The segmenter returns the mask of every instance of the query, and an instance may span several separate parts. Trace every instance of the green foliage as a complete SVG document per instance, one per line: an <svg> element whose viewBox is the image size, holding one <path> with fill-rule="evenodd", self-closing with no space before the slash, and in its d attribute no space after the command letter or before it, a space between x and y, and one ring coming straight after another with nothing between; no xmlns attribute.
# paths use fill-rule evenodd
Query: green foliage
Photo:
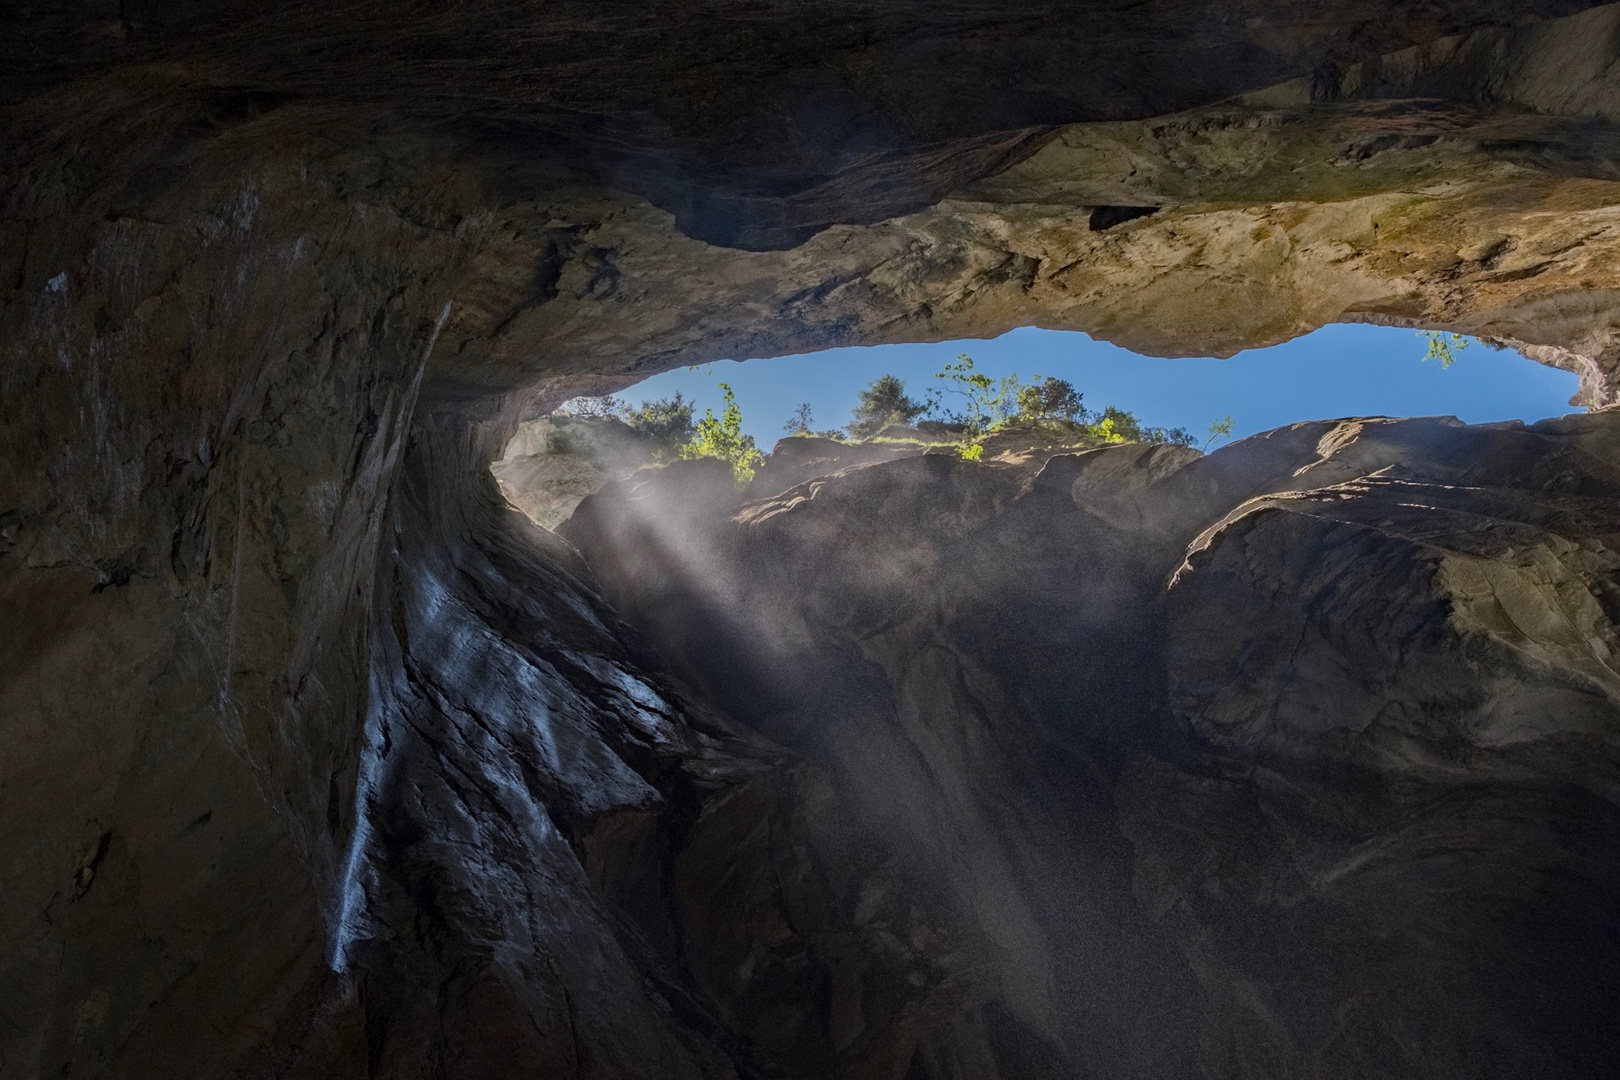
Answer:
<svg viewBox="0 0 1620 1080"><path fill-rule="evenodd" d="M1127 441L1127 436L1116 428L1117 423L1116 416L1131 416L1127 413L1116 413L1116 415L1105 415L1094 423L1088 426L1088 433L1091 437L1099 440L1105 444L1120 444Z"/></svg>
<svg viewBox="0 0 1620 1080"><path fill-rule="evenodd" d="M1141 442L1151 444L1168 444L1192 447L1198 444L1197 436L1183 428L1174 428L1154 427L1142 429Z"/></svg>
<svg viewBox="0 0 1620 1080"><path fill-rule="evenodd" d="M1110 405L1096 422L1091 425L1093 431L1107 443L1141 442L1143 433L1142 426L1133 413Z"/></svg>
<svg viewBox="0 0 1620 1080"><path fill-rule="evenodd" d="M1033 382L1024 384L1015 372L996 381L975 369L974 361L966 354L960 354L954 362L948 363L935 377L943 384L930 392L930 410L937 410L947 423L959 425L966 434L976 435L1015 423L1035 424L1078 423L1085 413L1082 396L1069 381L1036 375ZM960 400L960 408L950 409L942 407L947 395Z"/></svg>
<svg viewBox="0 0 1620 1080"><path fill-rule="evenodd" d="M964 352L934 375L938 384L928 390L926 407L905 397L902 382L889 374L869 385L849 432L857 438L874 439L886 424L930 413L935 418L921 422L918 429L942 437L943 441L959 443L964 459L980 460L983 448L972 443L979 436L1014 425L1051 427L1072 432L1079 440L1110 444L1137 442L1196 446L1199 439L1183 428L1144 427L1133 413L1109 405L1101 414L1087 412L1081 393L1067 380L1035 374L1033 381L1025 384L1015 372L998 380L978 370L972 358ZM809 426L808 406L801 406L801 416L788 424L790 432L803 433ZM897 400L906 403L904 412L896 407Z"/></svg>
<svg viewBox="0 0 1620 1080"><path fill-rule="evenodd" d="M799 405L784 425L784 432L790 436L799 437L815 437L826 438L842 442L848 438L843 431L837 428L817 431L812 428L813 420L811 405L807 402Z"/></svg>
<svg viewBox="0 0 1620 1080"><path fill-rule="evenodd" d="M917 401L906 395L903 381L891 374L884 374L870 383L859 395L859 401L848 427L850 435L857 438L866 438L877 434L892 423L909 424L930 409L929 403ZM808 428L808 414L806 410L806 428Z"/></svg>
<svg viewBox="0 0 1620 1080"><path fill-rule="evenodd" d="M929 391L928 412L938 411L947 422L961 425L968 435L981 434L1005 419L1010 411L1010 396L1016 394L1017 385L1016 375L997 381L977 370L971 357L963 352L934 376L942 385ZM961 407L956 409L945 408L943 404L946 394L961 398Z"/></svg>
<svg viewBox="0 0 1620 1080"><path fill-rule="evenodd" d="M694 405L678 391L673 397L644 402L638 410L628 413L624 422L639 432L654 439L666 450L675 451L689 441L695 432Z"/></svg>
<svg viewBox="0 0 1620 1080"><path fill-rule="evenodd" d="M1431 359L1438 359L1443 369L1447 369L1457 361L1459 353L1470 345L1468 339L1460 335L1445 332L1424 330L1417 333L1427 342L1427 350L1423 358L1425 362Z"/></svg>
<svg viewBox="0 0 1620 1080"><path fill-rule="evenodd" d="M1084 425L1085 434L1106 444L1133 443L1177 445L1191 447L1197 445L1197 437L1183 428L1147 427L1131 412L1109 405L1101 415L1091 422Z"/></svg>
<svg viewBox="0 0 1620 1080"><path fill-rule="evenodd" d="M1209 436L1204 443L1204 449L1208 449L1211 443L1221 439L1230 440L1234 429L1234 421L1228 413L1221 419L1210 423L1208 427Z"/></svg>
<svg viewBox="0 0 1620 1080"><path fill-rule="evenodd" d="M721 418L716 419L712 411L706 409L704 418L698 422L690 442L681 448L680 455L683 459L713 457L730 462L736 483L741 486L752 480L757 466L763 461L763 455L758 451L754 438L741 432L742 417L731 386L721 383L725 403Z"/></svg>
<svg viewBox="0 0 1620 1080"><path fill-rule="evenodd" d="M1052 377L1034 376L1034 382L1027 385L1019 384L1015 373L1010 378L1011 395L1015 408L1014 417L1021 420L1075 422L1084 412L1083 397L1070 382Z"/></svg>

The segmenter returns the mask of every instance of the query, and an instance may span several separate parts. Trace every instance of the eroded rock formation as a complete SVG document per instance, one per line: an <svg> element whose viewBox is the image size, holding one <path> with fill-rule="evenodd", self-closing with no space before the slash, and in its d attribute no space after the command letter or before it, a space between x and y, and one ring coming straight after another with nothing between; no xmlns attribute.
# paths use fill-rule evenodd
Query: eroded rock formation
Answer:
<svg viewBox="0 0 1620 1080"><path fill-rule="evenodd" d="M0 41L0 597L0 1074L28 1076L457 1076L874 1075L945 1066L1004 1029L1077 1059L1040 986L1002 1013L984 1014L973 973L1039 938L1039 912L986 943L950 910L885 908L926 865L884 865L893 842L815 758L709 715L644 653L570 557L502 508L486 468L518 420L549 401L684 363L846 344L983 334L1030 322L1081 329L1163 353L1230 351L1349 317L1476 330L1583 373L1586 403L1614 400L1614 11L1569 0L1216 4L1042 6L781 4L352 6L74 1L7 6ZM1529 858L1544 822L1572 818L1602 847L1604 802L1477 810L1510 859ZM1188 738L1265 748L1296 738L1269 720L1233 721L1245 703L1210 694ZM1289 967L1243 974L1234 1001L1285 992ZM1288 1076L1296 1059L1234 1052L1227 1073ZM1467 842L1414 835L1389 872ZM1208 856L1242 860L1265 803ZM1196 971L1214 981L1239 968L1217 934ZM1554 794L1579 790L1585 759L1546 764ZM1175 856L1151 886L1177 912L1185 860ZM1537 646L1567 669L1570 644L1536 630ZM1448 571L1482 595L1490 580L1454 559ZM1119 672L1126 710L1153 686ZM1571 884L1570 917L1587 927L1586 893ZM1269 518L1253 526L1257 552L1277 546ZM1226 589L1259 588L1232 566Z"/></svg>
<svg viewBox="0 0 1620 1080"><path fill-rule="evenodd" d="M526 513L535 523L549 529L567 519L579 502L613 479L622 479L673 456L667 448L615 418L579 418L555 414L521 423L500 456L490 467L507 502Z"/></svg>
<svg viewBox="0 0 1620 1080"><path fill-rule="evenodd" d="M1446 420L1359 420L1297 425L1203 456L1179 446L1121 446L1010 466L934 454L844 469L770 496L738 491L722 463L692 462L603 489L565 524L616 602L689 679L736 718L821 762L928 895L991 944L972 1006L923 1036L911 1076L1591 1076L1617 1060L1612 1015L1620 999L1615 736L1620 730L1620 425L1613 416L1477 428Z"/></svg>

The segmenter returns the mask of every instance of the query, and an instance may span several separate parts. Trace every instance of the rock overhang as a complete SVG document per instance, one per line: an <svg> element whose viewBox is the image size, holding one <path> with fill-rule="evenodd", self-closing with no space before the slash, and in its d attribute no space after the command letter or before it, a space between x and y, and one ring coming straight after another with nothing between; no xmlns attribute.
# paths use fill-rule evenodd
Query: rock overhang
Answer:
<svg viewBox="0 0 1620 1080"><path fill-rule="evenodd" d="M563 1070L704 1076L761 1066L735 1032L780 1016L705 999L757 940L716 933L700 986L670 960L680 889L742 874L730 928L823 919L756 970L788 987L809 970L829 988L828 1042L781 1052L793 1067L907 1068L906 984L975 1015L962 973L983 959L931 911L905 912L897 884L849 855L833 787L713 714L659 671L566 551L505 514L484 467L527 407L680 364L847 344L976 336L1031 322L1086 330L1156 352L1219 352L1280 339L1337 318L1372 318L1497 335L1588 372L1587 401L1612 401L1615 329L1605 11L1580 4L1390 4L1110 7L735 5L665 10L495 3L377 8L139 3L8 9L3 156L0 581L9 605L0 716L27 753L9 757L6 857L4 1071L176 1071L205 1075L293 1061L309 1075L357 1075L420 1063L479 1077L519 1060ZM1189 801L1205 820L1246 821L1246 793L1210 777L1137 789L1136 837ZM1143 841L1143 901L1168 912L1184 900L1174 849ZM861 949L883 958L888 1045L856 1025ZM783 851L751 843L763 822L794 838L789 891L776 890ZM1245 888L1266 867L1218 870L1206 885ZM1093 230L1096 206L1161 207ZM1004 1026L1053 1031L1037 1000ZM670 878L648 867L703 834ZM852 898L816 892L818 858ZM1190 992L1192 975L1171 963L1164 986ZM952 1030L967 1047L985 1016ZM1247 1032L1245 1012L1211 1030Z"/></svg>

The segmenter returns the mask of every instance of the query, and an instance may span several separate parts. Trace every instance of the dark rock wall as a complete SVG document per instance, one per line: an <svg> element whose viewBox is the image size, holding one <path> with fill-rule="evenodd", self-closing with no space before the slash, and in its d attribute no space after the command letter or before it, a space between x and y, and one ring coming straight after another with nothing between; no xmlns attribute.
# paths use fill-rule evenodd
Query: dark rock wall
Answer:
<svg viewBox="0 0 1620 1080"><path fill-rule="evenodd" d="M814 763L725 726L661 677L566 560L498 506L483 466L530 405L685 363L852 343L965 336L1041 320L1175 353L1264 343L1346 316L1465 327L1522 341L1588 376L1587 401L1610 400L1614 329L1606 12L1576 4L1316 5L884 9L775 5L677 10L502 5L343 7L125 3L6 6L0 184L0 1074L14 1075L499 1075L528 1067L604 1075L894 1075L914 1061L967 1062L1013 1030L1011 1054L1074 1061L1046 987L997 1006L974 973L1035 949L1046 889L984 939L956 896L926 889L928 858L883 866L893 844ZM1459 53L1357 74L1355 63L1466 30L1485 34L1459 79L1411 81ZM1250 130L1278 138L1267 169L1233 179L1242 145L1198 156L1207 134ZM963 868L978 912L1017 892L995 860ZM1454 144L1406 145L1411 116L1467 130ZM1093 207L1163 203L1164 211L1093 232ZM1222 115L1158 126L1152 114L1222 103ZM1407 103L1385 115L1356 98L1369 86ZM1154 185L1108 176L1139 157ZM1226 100L1279 83L1273 99ZM1107 686L1145 685L1124 667ZM982 827L1016 836L1005 814Z"/></svg>
<svg viewBox="0 0 1620 1080"><path fill-rule="evenodd" d="M5 1071L134 1074L178 1067L203 1076L259 1051L286 1010L304 1009L326 966L329 910L353 813L359 722L365 714L376 575L388 565L384 525L432 332L387 299L405 277L396 266L320 268L294 231L314 224L309 204L267 207L237 182L198 173L174 218L148 203L148 217L121 217L101 206L53 238L85 249L72 274L11 294L4 373L7 633L3 715L8 726L5 989ZM12 199L65 198L60 170ZM207 198L209 213L185 214Z"/></svg>
<svg viewBox="0 0 1620 1080"><path fill-rule="evenodd" d="M1119 447L1052 459L1039 470L932 455L847 469L766 499L737 492L722 469L690 463L592 495L566 526L622 610L734 716L821 762L929 892L991 941L984 1002L923 1038L915 1076L1596 1076L1620 1060L1610 1021L1619 998L1614 737L1620 729L1617 424L1609 416L1475 429L1445 420L1320 422L1266 434L1204 457L1178 447Z"/></svg>
<svg viewBox="0 0 1620 1080"><path fill-rule="evenodd" d="M569 160L672 211L688 232L719 243L774 247L791 244L832 222L871 222L921 208L962 183L994 171L1039 144L1041 128L1080 121L1133 119L1175 112L1298 76L1323 78L1356 61L1474 28L1565 16L1594 5L1580 0L1443 0L1415 10L1394 0L1357 0L1324 6L1292 0L1212 5L1194 2L1006 5L992 2L878 6L841 0L782 3L672 3L622 8L579 2L534 5L515 0L474 0L448 12L424 2L383 5L267 4L254 0L29 3L8 6L4 90L10 98L123 72L204 102L208 122L226 124L294 101L334 104L353 115L377 108L452 132L473 156L503 158L506 168L541 157Z"/></svg>
<svg viewBox="0 0 1620 1080"><path fill-rule="evenodd" d="M682 700L680 692L625 648L635 642L581 579L578 559L553 537L516 524L488 482L446 508L440 483L469 451L454 429L415 451L428 456L399 495L395 571L377 590L387 618L373 645L371 697L357 770L360 810L338 885L331 965L355 980L325 1023L348 1038L330 1062L299 1046L298 1065L315 1076L361 1069L397 1076L640 1076L827 1075L843 1051L843 1069L885 1075L909 1049L908 1032L928 1016L896 1017L896 1009L941 994L964 947L917 909L893 911L894 877L863 850L870 847L816 771ZM875 1013L872 1031L839 1029L836 990L850 968L908 991ZM879 918L936 946L922 957L914 945L875 943L869 923Z"/></svg>

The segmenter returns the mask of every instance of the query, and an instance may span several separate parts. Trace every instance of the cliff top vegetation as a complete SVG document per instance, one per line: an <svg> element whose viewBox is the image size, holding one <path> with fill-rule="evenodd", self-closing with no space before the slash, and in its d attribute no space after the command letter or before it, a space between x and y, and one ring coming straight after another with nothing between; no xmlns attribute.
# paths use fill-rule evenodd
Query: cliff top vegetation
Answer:
<svg viewBox="0 0 1620 1080"><path fill-rule="evenodd" d="M1086 407L1083 394L1068 380L1037 374L1026 383L1016 372L997 379L979 370L970 356L963 352L937 372L921 399L908 394L904 381L892 373L883 373L862 389L847 428L816 429L810 403L800 403L783 427L787 435L820 437L841 441L956 448L965 460L982 460L987 436L1020 432L1037 436L1052 447L1082 448L1125 443L1162 443L1205 448L1232 435L1230 416L1212 422L1203 440L1184 428L1147 426L1132 412L1110 405L1097 412ZM560 411L576 418L620 421L649 442L652 462L711 457L729 461L739 484L747 484L764 458L752 436L743 433L741 409L729 384L721 383L725 403L718 418L710 409L698 420L692 403L677 392L673 397L651 400L635 408L617 397L577 398ZM557 445L554 450L571 453L568 445Z"/></svg>

